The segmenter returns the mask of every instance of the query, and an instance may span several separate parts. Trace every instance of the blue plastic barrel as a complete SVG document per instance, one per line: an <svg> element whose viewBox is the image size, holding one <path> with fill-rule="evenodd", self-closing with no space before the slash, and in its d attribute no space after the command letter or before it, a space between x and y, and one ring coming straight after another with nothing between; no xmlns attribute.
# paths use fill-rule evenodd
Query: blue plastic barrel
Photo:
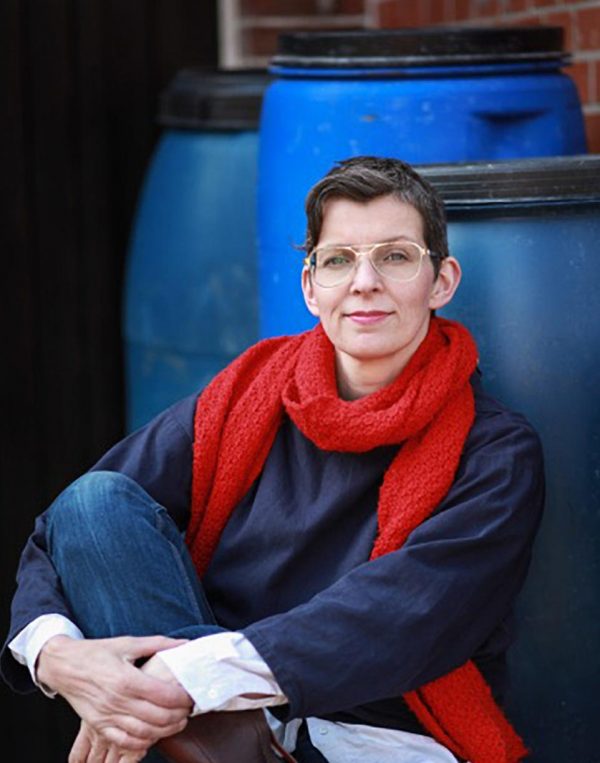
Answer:
<svg viewBox="0 0 600 763"><path fill-rule="evenodd" d="M337 160L363 154L394 156L412 163L428 163L576 154L586 151L581 105L573 82L560 70L567 60L561 28L442 29L312 33L297 33L282 36L270 70L276 76L265 94L260 130L261 138L259 168L260 328L262 337L307 329L314 322L303 303L299 288L300 257L294 246L303 242L305 222L302 205L307 191Z"/></svg>
<svg viewBox="0 0 600 763"><path fill-rule="evenodd" d="M546 508L525 590L519 599L517 640L509 654L511 671L510 713L532 749L531 763L576 763L599 760L597 696L600 683L600 343L600 155L434 168L423 172L444 195L449 215L450 250L461 260L464 281L443 315L461 320L471 328L479 345L484 386L493 394L529 418L541 436L545 453L547 480Z"/></svg>
<svg viewBox="0 0 600 763"><path fill-rule="evenodd" d="M135 220L127 264L125 305L126 393L128 430L135 429L176 400L201 388L219 370L258 338L256 251L256 187L259 110L268 75L263 72L213 72L186 70L179 73L161 98L159 121L165 128L147 173Z"/></svg>

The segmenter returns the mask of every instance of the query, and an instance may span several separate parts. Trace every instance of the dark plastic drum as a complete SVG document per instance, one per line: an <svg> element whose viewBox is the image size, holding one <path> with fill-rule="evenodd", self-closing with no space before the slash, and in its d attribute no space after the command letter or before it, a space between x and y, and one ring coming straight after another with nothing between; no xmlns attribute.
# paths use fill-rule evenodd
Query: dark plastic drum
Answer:
<svg viewBox="0 0 600 763"><path fill-rule="evenodd" d="M597 695L600 679L600 422L600 272L597 247L600 240L600 155L570 159L533 160L485 165L451 166L423 172L445 196L449 214L450 249L463 264L463 282L444 315L464 322L471 328L479 345L484 384L497 398L525 413L541 435L545 453L547 480L547 503L529 578L518 605L518 638L511 652L511 713L533 751L532 763L560 763L598 760Z"/></svg>
<svg viewBox="0 0 600 763"><path fill-rule="evenodd" d="M256 72L209 72L190 70L180 72L162 98L159 120L166 128L154 154L141 195L130 247L126 277L125 320L127 400L127 428L135 429L176 400L201 388L223 367L258 338L256 251L256 187L259 110L268 75Z"/></svg>
<svg viewBox="0 0 600 763"><path fill-rule="evenodd" d="M560 69L567 62L561 29L540 27L523 29L444 29L325 33L298 33L283 36L270 70L276 76L266 93L262 112L259 172L260 305L261 336L291 333L308 328L314 322L304 307L298 286L300 258L294 246L302 243L304 235L303 201L308 188L338 160L361 154L396 156L414 164L576 154L586 151L581 107L574 84Z"/></svg>

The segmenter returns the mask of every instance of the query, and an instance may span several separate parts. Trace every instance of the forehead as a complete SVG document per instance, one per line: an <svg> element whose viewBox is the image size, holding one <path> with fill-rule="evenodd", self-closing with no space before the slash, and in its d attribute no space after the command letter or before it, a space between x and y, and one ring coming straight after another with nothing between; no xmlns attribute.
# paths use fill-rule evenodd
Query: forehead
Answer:
<svg viewBox="0 0 600 763"><path fill-rule="evenodd" d="M359 202L343 198L327 200L323 209L323 220L318 245L338 243L359 244L391 240L398 238L406 238L422 244L424 240L424 230L423 219L414 206L393 196L384 196L365 202Z"/></svg>

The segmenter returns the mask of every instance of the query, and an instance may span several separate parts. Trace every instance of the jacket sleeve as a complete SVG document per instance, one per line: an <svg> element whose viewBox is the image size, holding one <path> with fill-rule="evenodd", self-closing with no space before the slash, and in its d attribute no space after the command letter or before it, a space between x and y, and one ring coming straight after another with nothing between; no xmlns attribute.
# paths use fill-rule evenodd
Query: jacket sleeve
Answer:
<svg viewBox="0 0 600 763"><path fill-rule="evenodd" d="M470 439L451 490L433 515L413 531L401 549L358 566L304 604L246 627L243 631L268 664L290 703L286 719L322 715L401 695L438 677L465 663L504 621L524 580L530 559L533 540L540 520L544 494L542 455L538 437L519 415L505 413Z"/></svg>
<svg viewBox="0 0 600 763"><path fill-rule="evenodd" d="M164 506L181 529L187 525L191 484L193 424L196 397L192 396L171 407L144 427L121 441L105 454L92 469L120 472L134 479L159 503ZM7 683L16 691L29 691L34 689L28 669L14 659L7 644L27 625L41 615L53 613L60 614L74 621L64 597L59 579L48 555L46 543L46 511L36 519L33 532L29 538L22 553L17 573L17 587L12 603L9 633L0 654L0 670Z"/></svg>

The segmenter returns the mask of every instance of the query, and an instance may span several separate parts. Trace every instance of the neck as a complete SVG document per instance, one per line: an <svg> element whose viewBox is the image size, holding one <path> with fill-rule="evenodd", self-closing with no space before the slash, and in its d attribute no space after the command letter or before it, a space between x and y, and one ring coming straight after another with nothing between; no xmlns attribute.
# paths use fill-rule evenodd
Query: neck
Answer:
<svg viewBox="0 0 600 763"><path fill-rule="evenodd" d="M401 372L407 364L409 358L402 358L391 366L388 358L361 360L339 352L336 355L336 365L338 392L341 398L348 401L355 400L375 392L392 382Z"/></svg>

